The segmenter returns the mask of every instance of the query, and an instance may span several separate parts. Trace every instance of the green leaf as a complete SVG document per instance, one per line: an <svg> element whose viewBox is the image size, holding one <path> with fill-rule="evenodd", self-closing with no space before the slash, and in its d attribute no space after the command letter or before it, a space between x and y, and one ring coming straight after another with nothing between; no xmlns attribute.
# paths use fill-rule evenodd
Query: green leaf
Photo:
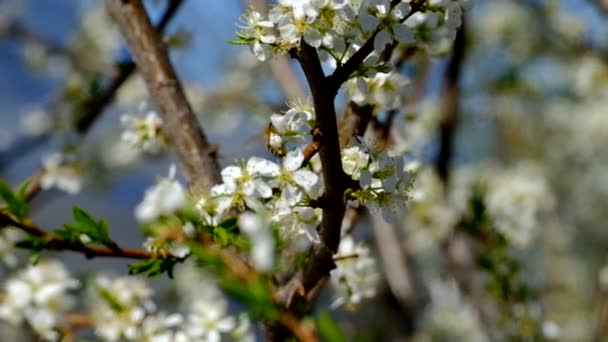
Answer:
<svg viewBox="0 0 608 342"><path fill-rule="evenodd" d="M41 237L33 235L30 235L23 240L22 240L16 243L15 246L19 248L32 250L35 251L41 251L45 249L48 243L49 242L45 239Z"/></svg>
<svg viewBox="0 0 608 342"><path fill-rule="evenodd" d="M21 183L17 191L17 197L23 201L27 203L26 195L27 189L31 182L31 178L27 178Z"/></svg>
<svg viewBox="0 0 608 342"><path fill-rule="evenodd" d="M316 320L318 332L325 341L340 342L346 342L347 338L337 322L331 314L327 310L322 310L318 315Z"/></svg>
<svg viewBox="0 0 608 342"><path fill-rule="evenodd" d="M8 184L1 180L0 181L0 196L6 203L8 208L10 212L19 218L24 219L28 217L29 211L28 205L24 198L20 198L20 196L14 194L12 190Z"/></svg>
<svg viewBox="0 0 608 342"><path fill-rule="evenodd" d="M110 292L105 289L98 287L97 289L99 296L106 301L113 311L120 313L125 311L124 307Z"/></svg>
<svg viewBox="0 0 608 342"><path fill-rule="evenodd" d="M166 258L164 259L150 259L139 261L135 263L129 265L129 274L133 275L145 273L149 277L155 277L167 272L168 277L173 279L173 269L175 265L178 261L176 258Z"/></svg>
<svg viewBox="0 0 608 342"><path fill-rule="evenodd" d="M76 224L64 224L64 228L53 231L53 233L56 237L73 242L80 242L81 235L85 235L89 237L92 243L97 243L109 246L115 246L114 242L110 238L107 222L103 220L98 221L94 220L91 216L82 209L78 207L73 207L73 214Z"/></svg>
<svg viewBox="0 0 608 342"><path fill-rule="evenodd" d="M237 230L238 219L235 217L229 217L219 223L217 227L225 229L232 232Z"/></svg>

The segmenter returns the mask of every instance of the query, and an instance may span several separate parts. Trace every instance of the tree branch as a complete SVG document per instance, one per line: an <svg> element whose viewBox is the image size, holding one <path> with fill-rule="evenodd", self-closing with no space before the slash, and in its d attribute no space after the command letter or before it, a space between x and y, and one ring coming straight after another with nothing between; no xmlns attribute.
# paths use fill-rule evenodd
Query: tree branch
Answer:
<svg viewBox="0 0 608 342"><path fill-rule="evenodd" d="M48 242L44 248L48 250L67 251L71 251L80 253L84 255L88 258L97 257L113 257L137 259L150 259L175 258L167 253L159 253L142 250L121 248L117 246L113 247L87 245L80 243L58 239L52 234L45 231L29 221L22 222L5 213L0 213L0 225L11 226L21 230L31 235L42 238Z"/></svg>
<svg viewBox="0 0 608 342"><path fill-rule="evenodd" d="M453 52L448 64L445 77L444 100L442 106L443 114L439 125L440 145L440 150L435 165L438 174L444 184L448 184L449 180L449 167L453 156L455 133L458 122L458 118L460 99L459 81L465 54L465 24L463 20L462 25L457 32Z"/></svg>
<svg viewBox="0 0 608 342"><path fill-rule="evenodd" d="M141 0L106 0L106 6L127 41L135 61L150 93L160 109L161 115L191 188L192 193L196 196L204 193L221 180L218 163L215 157L216 149L208 141L189 104L173 67L169 59L166 47L161 38L152 25Z"/></svg>

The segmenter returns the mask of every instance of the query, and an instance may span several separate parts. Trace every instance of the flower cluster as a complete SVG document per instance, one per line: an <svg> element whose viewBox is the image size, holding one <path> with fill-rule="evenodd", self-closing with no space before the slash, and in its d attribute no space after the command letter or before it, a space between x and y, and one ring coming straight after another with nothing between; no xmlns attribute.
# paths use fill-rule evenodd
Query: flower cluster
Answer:
<svg viewBox="0 0 608 342"><path fill-rule="evenodd" d="M304 157L302 149L296 147L287 153L280 164L258 157L252 157L239 166L235 165L225 167L221 172L223 183L213 187L210 194L200 199L197 205L201 212L204 220L211 224L217 223L231 209L258 211L262 203L269 211L268 215L271 223L278 223L281 227L279 232L282 238L288 241L294 241L301 237L307 237L308 242L318 240L318 235L315 229L320 221L320 210L311 207L307 204L321 195L323 189L320 177L304 165Z"/></svg>
<svg viewBox="0 0 608 342"><path fill-rule="evenodd" d="M367 206L374 215L380 215L388 222L394 222L396 214L403 211L406 207L406 202L409 198L407 194L411 187L412 181L411 173L409 169L410 165L406 165L403 156L391 156L385 151L381 152L375 151L370 147L360 143L342 151L342 162L345 167L345 172L352 177L359 180L360 189L352 193L352 198Z"/></svg>
<svg viewBox="0 0 608 342"><path fill-rule="evenodd" d="M149 111L145 116L126 114L122 115L120 119L123 126L124 130L121 136L122 140L134 147L139 149L144 152L156 154L163 150L167 146L168 140L163 128L163 122L162 120L155 111Z"/></svg>
<svg viewBox="0 0 608 342"><path fill-rule="evenodd" d="M55 153L50 155L43 160L43 165L44 173L41 179L41 185L42 189L56 188L71 194L76 194L80 192L84 183L82 166L75 158L72 154L67 154Z"/></svg>
<svg viewBox="0 0 608 342"><path fill-rule="evenodd" d="M488 178L486 200L489 212L497 229L503 233L515 247L526 248L536 236L540 228L539 223L541 215L551 210L555 201L542 174L529 165L520 165L515 168L506 172L499 172Z"/></svg>
<svg viewBox="0 0 608 342"><path fill-rule="evenodd" d="M410 45L420 44L426 46L437 43L441 40L454 40L456 30L461 24L462 9L459 1L447 0L430 0L424 12L414 11L409 0L404 0L393 4L388 0L319 0L280 0L270 10L267 20L259 12L251 11L245 14L238 34L242 42L250 45L253 53L262 61L269 59L274 53L287 51L298 46L302 41L324 52L326 57L334 63L342 63L346 57L354 53L374 34L374 50L381 54L386 45L394 41Z"/></svg>
<svg viewBox="0 0 608 342"><path fill-rule="evenodd" d="M71 308L73 301L67 292L78 287L80 283L75 279L71 278L64 265L57 261L43 260L37 264L29 266L8 279L4 285L4 292L0 301L0 318L14 324L19 324L25 321L40 336L46 340L58 340L60 336L57 330L63 323L63 315Z"/></svg>
<svg viewBox="0 0 608 342"><path fill-rule="evenodd" d="M341 240L338 251L334 257L336 266L330 273L330 280L335 293L335 299L331 307L338 307L344 305L348 307L353 308L364 300L375 296L377 287L379 282L379 276L376 263L374 258L370 256L369 248L355 243L351 236L344 236Z"/></svg>
<svg viewBox="0 0 608 342"><path fill-rule="evenodd" d="M156 306L152 299L153 292L147 283L140 279L133 277L99 277L93 290L92 316L95 320L96 331L97 335L109 341L127 340L132 341L173 341L177 342L196 341L207 341L218 342L227 337L231 337L237 340L252 341L249 319L246 315L233 316L228 313L228 304L222 295L218 293L214 296L200 296L189 302L187 315L176 313L170 314L157 310Z"/></svg>
<svg viewBox="0 0 608 342"><path fill-rule="evenodd" d="M167 315L162 312L157 312L151 297L153 292L147 283L140 279L133 277L116 277L100 276L96 280L92 290L91 315L95 321L96 334L108 341L128 340L147 341L165 340L188 341L183 335L180 339L179 332L174 332L177 325L181 324L182 320L181 315Z"/></svg>
<svg viewBox="0 0 608 342"><path fill-rule="evenodd" d="M386 73L378 72L368 77L363 76L352 78L347 82L347 90L351 100L361 106L366 105L373 105L387 110L399 108L403 103L404 88L408 84L408 80L398 72L390 72Z"/></svg>

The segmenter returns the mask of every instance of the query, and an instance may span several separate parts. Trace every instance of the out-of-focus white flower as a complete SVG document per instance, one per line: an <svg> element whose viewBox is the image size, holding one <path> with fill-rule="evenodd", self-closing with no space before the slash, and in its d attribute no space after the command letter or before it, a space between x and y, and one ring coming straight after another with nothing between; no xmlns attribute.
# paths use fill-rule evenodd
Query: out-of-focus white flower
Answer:
<svg viewBox="0 0 608 342"><path fill-rule="evenodd" d="M271 271L274 265L275 253L275 243L273 233L266 213L261 212L255 213L247 212L240 215L239 222L240 231L244 233L248 237L252 244L251 255L252 262L255 268L261 271L266 272Z"/></svg>
<svg viewBox="0 0 608 342"><path fill-rule="evenodd" d="M194 341L202 341L217 342L221 341L223 335L231 333L236 326L235 318L227 314L227 304L223 301L217 301L211 302L204 300L195 300L192 304L184 326L184 330L188 336Z"/></svg>
<svg viewBox="0 0 608 342"><path fill-rule="evenodd" d="M443 185L441 181L433 169L429 167L424 167L418 171L410 196L411 197L408 203L408 215L406 215L403 226L407 231L407 239L408 249L415 253L419 252L423 252L439 248L452 232L460 215L446 200Z"/></svg>
<svg viewBox="0 0 608 342"><path fill-rule="evenodd" d="M57 329L62 323L63 314L72 307L73 301L67 292L78 287L80 282L70 276L64 265L57 261L44 260L35 265L31 265L8 279L4 285L4 295L0 304L0 318L14 324L19 324L25 320L36 333L46 340L57 340L60 336Z"/></svg>
<svg viewBox="0 0 608 342"><path fill-rule="evenodd" d="M561 331L560 327L553 321L546 321L542 323L542 332L544 337L550 340L555 340L559 338Z"/></svg>
<svg viewBox="0 0 608 342"><path fill-rule="evenodd" d="M184 205L187 199L186 191L180 183L174 179L175 175L175 166L171 165L169 177L160 179L155 186L146 190L143 201L135 208L135 215L138 221L144 223L151 222L161 216L171 214Z"/></svg>
<svg viewBox="0 0 608 342"><path fill-rule="evenodd" d="M236 317L237 323L231 334L231 337L236 340L242 342L256 342L255 336L252 330L251 321L248 315L243 313Z"/></svg>
<svg viewBox="0 0 608 342"><path fill-rule="evenodd" d="M504 233L512 244L519 248L527 247L539 231L539 217L553 208L555 200L542 174L530 165L520 165L502 172L495 172L486 178L488 186L486 198L489 213L498 229Z"/></svg>
<svg viewBox="0 0 608 342"><path fill-rule="evenodd" d="M92 289L91 309L91 316L95 322L95 331L97 335L109 341L117 341L123 339L134 340L140 336L141 326L147 315L156 309L151 299L153 292L147 283L140 279L135 277L115 277L101 276L96 279Z"/></svg>
<svg viewBox="0 0 608 342"><path fill-rule="evenodd" d="M16 267L18 260L16 253L15 243L19 241L25 237L25 235L22 231L17 229L13 227L5 227L0 229L0 258L4 264L10 267Z"/></svg>
<svg viewBox="0 0 608 342"><path fill-rule="evenodd" d="M75 159L73 155L54 153L45 158L43 162L44 173L41 179L41 187L46 190L54 187L70 194L77 194L82 188L83 184L82 165Z"/></svg>
<svg viewBox="0 0 608 342"><path fill-rule="evenodd" d="M40 109L33 109L22 113L21 118L21 130L24 135L31 137L37 137L42 135L48 132L52 128L53 124L53 120L49 114Z"/></svg>
<svg viewBox="0 0 608 342"><path fill-rule="evenodd" d="M360 244L355 244L354 240L349 235L342 238L337 254L333 257L336 259L336 268L330 272L330 280L335 293L336 298L332 304L332 308L344 305L348 307L354 307L364 300L375 296L379 282L379 276L375 259L371 257L368 248Z"/></svg>
<svg viewBox="0 0 608 342"><path fill-rule="evenodd" d="M179 329L183 321L183 317L179 314L168 315L164 313L160 312L159 313L149 314L142 320L138 335L135 340L143 342L187 342L188 339L184 332Z"/></svg>
<svg viewBox="0 0 608 342"><path fill-rule="evenodd" d="M145 116L141 117L137 115L126 114L122 115L120 120L124 130L121 136L122 140L128 143L134 147L138 148L145 152L155 154L159 153L167 146L168 140L163 128L163 122L162 120L155 111L149 111Z"/></svg>
<svg viewBox="0 0 608 342"><path fill-rule="evenodd" d="M431 303L425 314L424 324L432 331L434 336L442 336L454 338L465 341L478 342L490 341L484 332L477 313L473 307L463 299L455 283L452 281L445 282L440 280L435 280L430 283Z"/></svg>
<svg viewBox="0 0 608 342"><path fill-rule="evenodd" d="M142 157L141 150L129 143L121 139L115 139L102 146L102 159L105 165L109 168L117 168L129 166L139 160Z"/></svg>

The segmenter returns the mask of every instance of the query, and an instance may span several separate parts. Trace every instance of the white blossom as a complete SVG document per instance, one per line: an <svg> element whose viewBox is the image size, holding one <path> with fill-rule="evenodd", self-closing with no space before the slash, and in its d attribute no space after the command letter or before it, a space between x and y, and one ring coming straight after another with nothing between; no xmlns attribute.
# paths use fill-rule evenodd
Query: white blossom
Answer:
<svg viewBox="0 0 608 342"><path fill-rule="evenodd" d="M174 179L175 175L175 166L171 165L169 177L160 179L156 185L146 190L143 201L135 208L135 216L139 222L146 223L153 221L161 216L171 214L184 205L187 199L186 191L180 183Z"/></svg>
<svg viewBox="0 0 608 342"><path fill-rule="evenodd" d="M53 126L53 121L50 115L41 109L36 108L25 112L21 115L21 130L26 136L33 137L37 137L45 134L49 132Z"/></svg>
<svg viewBox="0 0 608 342"><path fill-rule="evenodd" d="M124 130L123 131L121 136L122 140L134 147L140 149L144 152L156 154L163 150L166 146L168 142L168 139L164 132L162 120L155 111L150 111L142 117L138 115L126 114L122 115L120 119Z"/></svg>
<svg viewBox="0 0 608 342"><path fill-rule="evenodd" d="M54 153L43 159L43 165L44 173L41 179L41 185L42 189L47 189L56 188L71 194L76 194L81 191L83 184L82 166L73 156L68 154Z"/></svg>
<svg viewBox="0 0 608 342"><path fill-rule="evenodd" d="M350 176L355 180L359 180L361 172L361 170L367 167L369 162L369 155L358 146L352 146L342 150L342 165L345 173Z"/></svg>
<svg viewBox="0 0 608 342"><path fill-rule="evenodd" d="M213 302L202 300L195 300L192 304L184 326L184 330L191 341L199 341L218 342L222 340L222 336L231 332L236 328L236 322L233 316L228 315L226 302L217 300Z"/></svg>
<svg viewBox="0 0 608 342"><path fill-rule="evenodd" d="M367 105L374 105L382 107L384 109L393 109L398 107L402 104L405 87L409 82L405 77L396 72L392 72L385 73L379 72L371 77L358 77L350 79L346 85L347 92L352 100L360 106Z"/></svg>

